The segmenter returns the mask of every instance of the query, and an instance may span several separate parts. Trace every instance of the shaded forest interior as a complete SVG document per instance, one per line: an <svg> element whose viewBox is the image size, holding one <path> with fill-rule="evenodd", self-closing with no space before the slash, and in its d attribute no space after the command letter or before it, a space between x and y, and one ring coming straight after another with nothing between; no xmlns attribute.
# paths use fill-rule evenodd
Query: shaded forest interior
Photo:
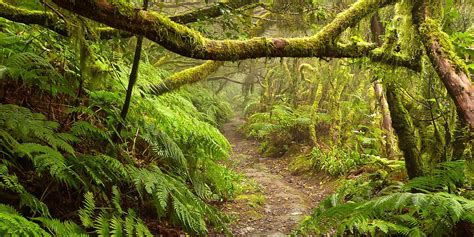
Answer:
<svg viewBox="0 0 474 237"><path fill-rule="evenodd" d="M425 236L474 236L474 85L474 2L467 0L229 0L217 1L95 0L0 0L0 236L180 236L232 235Z"/></svg>

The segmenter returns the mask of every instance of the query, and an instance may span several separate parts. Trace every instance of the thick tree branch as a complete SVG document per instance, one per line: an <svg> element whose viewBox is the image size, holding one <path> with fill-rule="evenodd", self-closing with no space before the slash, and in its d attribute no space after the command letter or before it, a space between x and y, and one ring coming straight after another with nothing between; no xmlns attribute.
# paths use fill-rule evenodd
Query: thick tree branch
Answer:
<svg viewBox="0 0 474 237"><path fill-rule="evenodd" d="M283 38L254 38L247 40L212 40L204 37L198 32L175 22L162 14L134 9L127 5L117 1L105 0L87 0L83 1L65 0L53 0L58 6L115 28L143 35L149 39L156 42L169 50L185 56L200 59L225 60L230 61L250 58L269 57L344 57L348 54L341 55L339 51L334 51L331 47L339 34L347 28L357 24L361 19L379 8L395 2L397 0L360 0L338 16L313 37L287 39ZM368 56L368 51L360 53L350 52L349 54L357 57Z"/></svg>
<svg viewBox="0 0 474 237"><path fill-rule="evenodd" d="M180 72L174 74L170 77L165 79L159 84L152 87L152 89L156 95L159 95L179 88L184 85L189 84L196 83L205 79L214 72L218 70L223 64L218 61L212 61L210 60L205 63L201 65L184 70ZM265 29L270 23L264 20L258 20L255 24L248 32L252 35L259 35L263 33ZM272 14L268 13L264 15L267 17L271 17Z"/></svg>
<svg viewBox="0 0 474 237"><path fill-rule="evenodd" d="M53 13L45 11L31 10L16 7L6 3L2 0L0 0L0 17L16 22L27 24L34 24L43 26L63 36L70 36L70 31L63 20L58 17ZM256 7L260 5L257 0L233 0L226 3L220 3L207 7L191 11L178 15L170 17L170 20L184 24L195 22L204 18L213 18L222 15L221 8L236 9L247 6ZM97 28L86 38L92 38L109 39L115 37L125 38L133 36L131 33L108 27L100 27L102 28Z"/></svg>
<svg viewBox="0 0 474 237"><path fill-rule="evenodd" d="M311 56L320 57L331 57L340 58L349 57L353 58L362 57L368 57L375 61L382 62L391 65L407 67L414 70L419 70L419 60L407 58L399 55L387 54L381 51L372 51L375 47L368 48L367 46L353 45L350 47L333 46L332 39L328 36L327 32L335 32L328 35L338 35L348 26L355 24L341 23L354 13L357 18L362 18L361 8L373 5L372 0L365 0L347 10L344 14L340 14L335 20L315 36L306 38L296 39L274 39L256 38L246 41L215 41L203 38L199 33L194 31L179 24L175 24L168 21L174 28L169 31L177 31L176 27L180 27L184 29L182 37L191 31L196 35L188 37L188 41L204 39L206 47L203 47L200 54L193 54L193 50L187 52L183 54L196 58L207 58L221 60L234 60L248 58L280 56L288 56L307 57ZM21 9L5 3L0 0L0 16L10 20L27 24L36 24L44 26L64 36L71 35L64 21L50 12ZM133 35L129 32L121 31L108 27L101 27L94 30L86 38L95 38L108 39L114 37L129 37ZM173 17L174 20L182 22L189 22L197 19L189 16L195 13L189 13ZM191 45L177 47L183 50L191 47L200 48L200 45ZM254 27L250 35L258 35L260 27ZM394 1L377 1L382 6ZM168 20L167 18L158 14L158 18ZM241 49L244 51L238 51L235 55L232 52ZM179 46L170 44L169 47L174 47ZM148 13L148 15L156 15L156 13ZM241 6L233 4L233 7ZM67 0L55 0L58 1L69 1ZM139 29L135 32L142 32ZM247 0L249 3L254 1ZM131 11L139 11L131 9ZM254 53L244 54L248 52Z"/></svg>
<svg viewBox="0 0 474 237"><path fill-rule="evenodd" d="M433 0L417 0L415 2L413 19L418 28L421 39L429 58L437 73L447 89L457 108L459 117L463 123L470 128L471 132L474 132L474 87L471 82L468 71L465 64L456 54L448 35L442 31L439 21L440 2Z"/></svg>
<svg viewBox="0 0 474 237"><path fill-rule="evenodd" d="M56 32L61 35L69 35L69 31L66 29L66 25L64 21L58 17L53 13L44 11L28 10L16 7L6 3L2 0L0 0L0 17L13 21L26 24L35 24L43 26L47 28Z"/></svg>

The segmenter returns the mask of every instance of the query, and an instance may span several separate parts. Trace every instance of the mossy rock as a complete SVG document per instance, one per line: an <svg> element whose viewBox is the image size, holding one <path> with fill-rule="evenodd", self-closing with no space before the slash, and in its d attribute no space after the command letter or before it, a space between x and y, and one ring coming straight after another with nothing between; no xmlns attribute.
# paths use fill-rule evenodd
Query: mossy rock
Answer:
<svg viewBox="0 0 474 237"><path fill-rule="evenodd" d="M313 161L308 156L304 155L300 155L293 159L289 165L289 168L292 174L297 174L297 175L309 172L310 171L313 169L314 165Z"/></svg>

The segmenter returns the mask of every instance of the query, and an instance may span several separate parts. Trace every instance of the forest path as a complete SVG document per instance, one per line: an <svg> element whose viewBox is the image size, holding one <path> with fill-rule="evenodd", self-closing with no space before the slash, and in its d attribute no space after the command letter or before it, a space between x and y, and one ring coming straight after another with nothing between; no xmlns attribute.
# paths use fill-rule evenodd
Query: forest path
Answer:
<svg viewBox="0 0 474 237"><path fill-rule="evenodd" d="M227 166L246 177L243 180L244 190L243 194L237 196L234 201L227 202L222 208L224 212L235 218L230 225L231 232L237 236L283 236L288 234L294 229L304 216L309 214L319 201L330 194L332 188L324 183L325 176L307 178L291 175L287 168L288 164L277 158L263 158L258 151L259 142L247 139L237 130L245 122L239 117L234 117L220 129L232 145L233 152Z"/></svg>

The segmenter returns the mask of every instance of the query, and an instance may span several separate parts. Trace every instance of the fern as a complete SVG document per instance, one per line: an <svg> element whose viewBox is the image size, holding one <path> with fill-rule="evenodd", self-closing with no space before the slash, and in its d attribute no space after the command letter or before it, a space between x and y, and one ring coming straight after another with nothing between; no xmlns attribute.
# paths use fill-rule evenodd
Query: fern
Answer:
<svg viewBox="0 0 474 237"><path fill-rule="evenodd" d="M143 135L142 137L150 146L152 152L151 155L153 159L165 160L165 161L171 169L176 171L176 173L180 173L186 175L188 171L187 162L182 151L176 143L165 133L161 131L156 131L150 127L146 129L148 134Z"/></svg>
<svg viewBox="0 0 474 237"><path fill-rule="evenodd" d="M327 233L335 229L340 234L348 232L352 233L371 234L383 233L389 235L397 234L406 235L416 232L428 235L441 235L451 233L453 227L460 221L467 221L473 223L474 211L474 202L470 200L454 195L446 193L430 193L426 194L418 193L395 193L359 203L349 203L335 206L325 210L316 212L311 218L303 223L299 233Z"/></svg>
<svg viewBox="0 0 474 237"><path fill-rule="evenodd" d="M465 160L460 160L458 161L454 161L441 163L436 166L431 172L431 173L425 176L414 178L404 185L403 189L408 191L413 189L418 190L424 192L434 192L438 191L449 192L451 193L457 190L457 188L462 187L467 181L465 170Z"/></svg>
<svg viewBox="0 0 474 237"><path fill-rule="evenodd" d="M73 187L77 187L80 180L77 174L69 167L68 167L66 159L62 155L62 154L52 148L34 143L22 143L17 148L18 153L22 156L26 155L32 162L40 174L45 171L49 171L50 175L55 178L59 181Z"/></svg>
<svg viewBox="0 0 474 237"><path fill-rule="evenodd" d="M23 80L31 85L35 85L46 91L50 91L53 96L59 93L65 93L73 96L73 90L70 83L60 74L55 69L46 58L30 52L15 53L5 60L5 65L11 78ZM72 83L73 86L76 83Z"/></svg>
<svg viewBox="0 0 474 237"><path fill-rule="evenodd" d="M167 210L171 211L173 219L187 230L199 234L203 234L207 233L205 218L215 225L222 227L223 219L217 211L210 207L191 192L179 179L165 174L157 167L151 167L148 169L138 169L133 167L129 167L133 182L137 190L143 198L146 193L151 196L158 213L166 213ZM168 203L172 203L171 207Z"/></svg>
<svg viewBox="0 0 474 237"><path fill-rule="evenodd" d="M112 202L114 209L115 210L120 214L124 214L124 212L121 205L121 195L120 190L116 187L118 186L113 186L112 189Z"/></svg>
<svg viewBox="0 0 474 237"><path fill-rule="evenodd" d="M93 215L96 207L95 204L94 198L92 193L89 192L84 195L84 207L80 210L79 210L78 214L83 226L88 227L92 227L93 225Z"/></svg>
<svg viewBox="0 0 474 237"><path fill-rule="evenodd" d="M326 233L334 231L340 234L348 233L378 235L443 235L451 233L458 222L474 223L474 201L455 195L466 182L464 171L464 161L454 161L440 164L426 176L415 178L402 185L392 185L378 192L379 197L374 195L373 190L380 190L383 185L372 176L371 180L359 182L351 180L334 194L323 201L310 218L305 220L299 229L299 233ZM406 191L416 191L419 193L411 193Z"/></svg>
<svg viewBox="0 0 474 237"><path fill-rule="evenodd" d="M123 210L117 212L117 209L111 209L113 212L109 212L104 209L96 216L95 215L96 206L93 194L89 192L85 194L84 203L84 207L78 212L83 226L88 227L92 227L95 229L95 233L99 236L122 236L126 233L129 236L153 236L140 218L138 218L133 210L129 209L126 214ZM117 191L113 195L113 199L120 199L120 195ZM121 208L117 200L112 200L112 206L118 206Z"/></svg>
<svg viewBox="0 0 474 237"><path fill-rule="evenodd" d="M19 214L16 210L9 206L0 203L0 235L5 236L51 236L37 224L28 220Z"/></svg>
<svg viewBox="0 0 474 237"><path fill-rule="evenodd" d="M80 226L75 223L70 221L66 221L62 222L60 220L41 217L37 217L39 218L33 218L33 220L40 222L42 226L55 236L63 236L84 237L89 236Z"/></svg>
<svg viewBox="0 0 474 237"><path fill-rule="evenodd" d="M20 203L20 207L25 206L29 207L32 212L41 214L43 216L50 216L49 210L45 203L44 203L28 192L18 180L17 176L8 173L8 168L6 165L0 164L0 190L6 190L10 191L19 195Z"/></svg>
<svg viewBox="0 0 474 237"><path fill-rule="evenodd" d="M112 145L112 141L108 133L94 126L90 123L86 121L79 121L74 123L71 129L71 133L77 136L86 138L90 138L94 139L98 137L109 142Z"/></svg>

